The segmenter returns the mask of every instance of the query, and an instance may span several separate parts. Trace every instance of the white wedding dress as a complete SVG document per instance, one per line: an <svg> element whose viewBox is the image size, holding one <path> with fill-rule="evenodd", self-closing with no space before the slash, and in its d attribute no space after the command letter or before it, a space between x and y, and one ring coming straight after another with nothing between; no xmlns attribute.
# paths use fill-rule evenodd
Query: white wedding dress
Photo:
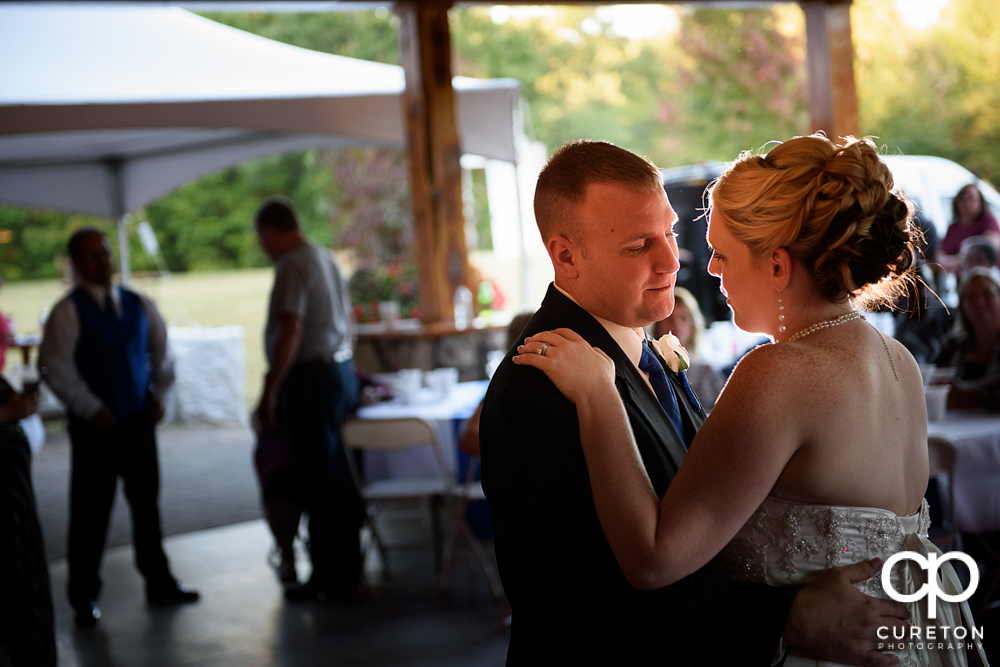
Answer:
<svg viewBox="0 0 1000 667"><path fill-rule="evenodd" d="M929 552L941 553L926 537L930 522L926 500L917 514L901 517L884 509L804 504L769 496L736 536L712 562L729 578L778 586L807 583L827 569L878 557L885 559L900 551L914 551L926 557ZM934 641L893 640L890 628L883 651L898 656L902 667L967 666L966 647L974 643L970 634L962 641L955 639L950 629L943 640L944 625L952 629L963 625L960 605L938 599L936 621L928 619L926 598L909 605L913 626L923 628L937 624ZM926 579L926 572L914 561L905 558L894 567L891 579L894 589L902 593L911 593L919 589ZM836 664L792 654L784 662L785 667L832 667ZM880 573L856 586L872 597L889 599L882 587ZM940 586L952 595L961 590L949 561L940 568L947 580ZM902 645L901 649L888 650L888 644Z"/></svg>

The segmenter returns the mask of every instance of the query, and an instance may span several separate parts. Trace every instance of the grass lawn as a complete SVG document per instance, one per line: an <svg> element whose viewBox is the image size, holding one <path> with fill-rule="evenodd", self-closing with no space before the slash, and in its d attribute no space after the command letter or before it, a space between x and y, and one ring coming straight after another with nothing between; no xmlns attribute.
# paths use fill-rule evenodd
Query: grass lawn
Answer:
<svg viewBox="0 0 1000 667"><path fill-rule="evenodd" d="M272 268L178 274L166 278L140 277L133 280L133 288L154 299L167 323L179 326L242 326L245 330L247 391L248 407L254 406L259 398L265 367L262 339L268 298L273 277ZM0 292L0 312L16 318L18 333L41 333L40 317L66 292L67 286L59 280L6 282ZM17 363L16 355L11 355L11 362Z"/></svg>

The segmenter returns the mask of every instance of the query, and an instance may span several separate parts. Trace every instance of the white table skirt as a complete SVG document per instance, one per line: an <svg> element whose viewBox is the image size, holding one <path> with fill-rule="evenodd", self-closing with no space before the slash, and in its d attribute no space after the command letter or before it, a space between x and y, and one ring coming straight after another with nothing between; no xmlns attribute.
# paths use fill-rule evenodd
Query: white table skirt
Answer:
<svg viewBox="0 0 1000 667"><path fill-rule="evenodd" d="M456 432L460 421L470 418L486 393L488 381L457 383L446 397L425 388L418 393L417 400L411 404L393 401L360 408L356 416L363 419L384 419L416 417L426 420L433 427L452 472L457 468L457 451ZM369 480L393 478L433 477L438 475L439 468L432 450L429 446L401 452L365 452L364 475Z"/></svg>
<svg viewBox="0 0 1000 667"><path fill-rule="evenodd" d="M1000 415L974 411L948 411L944 422L932 422L928 424L928 435L945 437L955 443L957 452L955 471L955 518L958 529L969 532L1000 531ZM946 489L942 489L943 501L947 498Z"/></svg>

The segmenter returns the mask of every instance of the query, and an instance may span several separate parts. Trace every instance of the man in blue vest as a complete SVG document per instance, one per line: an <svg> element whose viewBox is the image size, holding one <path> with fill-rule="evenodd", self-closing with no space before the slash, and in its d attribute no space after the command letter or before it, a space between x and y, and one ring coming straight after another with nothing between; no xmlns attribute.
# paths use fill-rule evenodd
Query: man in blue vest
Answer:
<svg viewBox="0 0 1000 667"><path fill-rule="evenodd" d="M68 556L68 594L78 626L93 626L101 614L96 602L101 586L99 569L118 477L122 477L133 520L133 539L137 566L145 579L148 604L158 606L196 601L200 594L178 583L171 574L163 549L158 504L159 476L154 425L163 417L162 397L174 380L172 364L166 353L166 328L153 302L123 287L112 285L112 255L107 237L97 228L84 228L74 233L68 242L68 253L77 278L77 287L54 307L45 327L38 365L45 380L67 408L72 454Z"/></svg>

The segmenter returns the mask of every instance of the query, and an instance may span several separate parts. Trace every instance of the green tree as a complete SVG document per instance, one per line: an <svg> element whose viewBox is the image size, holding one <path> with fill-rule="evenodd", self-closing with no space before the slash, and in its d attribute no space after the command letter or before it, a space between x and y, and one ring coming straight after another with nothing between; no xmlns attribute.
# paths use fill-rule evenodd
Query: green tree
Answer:
<svg viewBox="0 0 1000 667"><path fill-rule="evenodd" d="M399 56L397 38L399 19L385 8L374 11L355 11L299 14L295 13L209 13L203 15L214 21L273 40L312 50L355 58L399 65Z"/></svg>
<svg viewBox="0 0 1000 667"><path fill-rule="evenodd" d="M536 138L552 148L579 138L604 139L646 155L658 163L664 163L670 158L656 139L663 135L658 115L672 89L674 48L668 40L632 40L614 35L608 22L601 19L594 8L553 8L537 15L516 14L501 23L495 22L488 8L452 9L451 22L456 74L480 78L511 77L522 82Z"/></svg>
<svg viewBox="0 0 1000 667"><path fill-rule="evenodd" d="M857 46L856 66L862 133L877 135L891 153L938 155L960 163L996 184L1000 184L1000 154L995 149L1000 143L1000 43L995 29L1000 21L1000 5L989 0L951 0L942 11L937 22L924 30L899 30L901 20L894 5L874 0L858 0L851 10Z"/></svg>
<svg viewBox="0 0 1000 667"><path fill-rule="evenodd" d="M147 216L157 234L169 268L178 271L264 266L268 261L258 246L251 222L258 203L270 195L285 194L296 203L305 233L319 242L330 244L334 235L328 218L337 189L329 171L322 167L320 150L254 160L210 175L185 185L146 208Z"/></svg>
<svg viewBox="0 0 1000 667"><path fill-rule="evenodd" d="M11 206L0 206L0 228L11 233L10 242L0 246L0 272L5 280L48 279L61 277L66 254L65 249L69 235L76 229L87 226L96 226L107 232L117 255L117 241L113 225L105 219Z"/></svg>
<svg viewBox="0 0 1000 667"><path fill-rule="evenodd" d="M675 165L710 159L730 161L744 150L756 150L769 141L786 139L808 130L804 58L804 23L798 7L776 7L771 9L737 10L706 9L688 10L682 13L679 45L683 52L680 82L665 114L674 122L664 123L669 129L663 140L672 148Z"/></svg>

